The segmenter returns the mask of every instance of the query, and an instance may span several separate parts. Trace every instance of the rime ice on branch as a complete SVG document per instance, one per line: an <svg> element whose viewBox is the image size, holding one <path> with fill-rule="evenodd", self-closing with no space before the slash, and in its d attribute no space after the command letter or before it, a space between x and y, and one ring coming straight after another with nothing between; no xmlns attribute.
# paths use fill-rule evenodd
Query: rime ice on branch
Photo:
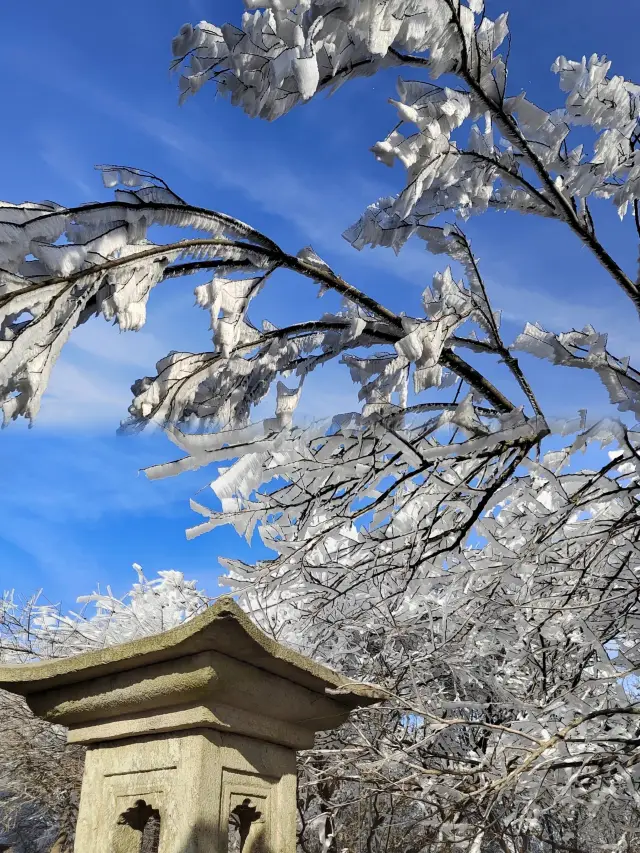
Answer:
<svg viewBox="0 0 640 853"><path fill-rule="evenodd" d="M407 186L395 197L382 198L372 204L346 236L355 245L392 245L396 250L436 216L449 210L464 218L491 208L537 214L566 223L640 309L639 282L623 270L598 239L589 199L610 198L622 216L632 209L639 231L640 163L639 142L640 86L610 74L611 62L596 55L575 62L560 56L552 66L567 100L550 112L527 99L525 91L507 92L510 40L506 13L491 21L481 0L311 0L299 2L248 2L241 29L229 24L219 27L207 22L183 26L173 43L175 66L180 68L182 97L195 93L209 81L250 115L274 120L324 90L332 91L357 77L370 76L384 68L397 68L400 75L397 100L398 123L386 138L372 146L375 158L389 166L398 160L407 171ZM584 127L592 131L592 143L585 144ZM573 141L572 130L579 125L580 138Z"/></svg>

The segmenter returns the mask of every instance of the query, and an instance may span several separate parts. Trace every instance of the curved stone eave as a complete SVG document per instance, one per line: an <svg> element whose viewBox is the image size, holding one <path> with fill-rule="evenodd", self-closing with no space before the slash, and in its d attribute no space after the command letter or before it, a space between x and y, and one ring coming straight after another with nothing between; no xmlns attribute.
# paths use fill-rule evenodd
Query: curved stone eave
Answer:
<svg viewBox="0 0 640 853"><path fill-rule="evenodd" d="M0 688L22 695L38 693L59 687L211 650L251 664L321 694L330 691L334 701L349 708L372 704L386 698L386 693L374 686L350 681L332 670L282 645L257 628L232 598L223 595L202 614L166 632L70 657L24 664L0 664Z"/></svg>

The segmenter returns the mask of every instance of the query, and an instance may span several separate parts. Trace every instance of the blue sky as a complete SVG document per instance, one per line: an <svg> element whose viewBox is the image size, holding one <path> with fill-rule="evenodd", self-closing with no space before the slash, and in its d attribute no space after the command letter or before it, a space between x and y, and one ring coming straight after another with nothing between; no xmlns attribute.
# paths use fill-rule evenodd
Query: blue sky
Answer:
<svg viewBox="0 0 640 853"><path fill-rule="evenodd" d="M346 277L398 310L418 311L420 293L443 262L410 245L398 259L384 249L357 254L339 236L369 202L402 186L402 174L377 164L367 149L390 130L396 117L386 100L394 95L394 76L384 75L346 87L331 99L321 98L272 125L251 120L207 89L179 109L176 80L168 73L170 40L184 20L239 21L241 0L111 0L107 5L68 0L61 4L36 0L26 3L4 3L0 17L0 95L6 117L0 143L0 197L10 201L51 199L70 205L108 196L92 166L98 162L134 165L156 172L190 202L220 209L253 224L293 251L310 244ZM169 350L208 348L207 315L193 307L192 282L175 280L160 287L150 301L149 322L141 333L122 335L99 319L77 331L58 365L35 429L13 424L0 437L0 586L28 594L42 586L50 599L69 603L99 583L123 592L134 577L129 566L136 560L150 575L159 569L178 568L214 592L220 555L251 557L248 548L226 529L187 543L183 530L196 521L187 499L209 482L205 472L149 484L138 469L175 455L161 433L126 439L113 434L129 403L129 386ZM560 330L588 322L610 333L614 352L640 357L636 317L587 253L557 225L514 216L480 218L468 226L497 306L503 308L507 337L516 333L527 318ZM513 39L510 86L551 109L561 103L550 65L560 52L572 58L599 51L614 59L614 72L637 77L637 34L640 30L640 6L630 0L536 0L490 0L489 13L510 10ZM604 393L584 377L563 373L551 383L542 366L534 365L532 376L555 415L572 415L588 395L592 415L608 410ZM275 323L319 310L308 284L287 278L261 305ZM353 405L354 396L346 376L326 371L307 392L301 408L307 416ZM622 225L607 211L602 233L610 250L633 271L638 253L629 223Z"/></svg>

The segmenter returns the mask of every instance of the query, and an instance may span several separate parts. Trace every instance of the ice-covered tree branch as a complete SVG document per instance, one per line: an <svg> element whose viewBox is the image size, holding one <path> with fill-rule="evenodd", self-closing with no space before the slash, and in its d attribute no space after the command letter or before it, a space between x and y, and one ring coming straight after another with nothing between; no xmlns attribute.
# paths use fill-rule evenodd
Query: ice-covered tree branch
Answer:
<svg viewBox="0 0 640 853"><path fill-rule="evenodd" d="M250 2L240 29L228 24L221 28L205 22L183 26L173 45L183 96L195 93L209 80L252 116L275 119L329 86L334 89L355 77L374 74L390 66L424 73L426 80L398 80L398 126L372 149L378 159L390 166L397 160L407 169L407 186L398 196L378 200L346 235L356 246L385 244L397 248L440 213L452 211L464 218L491 208L532 213L564 221L639 309L640 291L635 277L626 272L598 238L589 199L611 198L622 217L630 207L635 215L640 191L640 167L637 151L640 86L608 73L612 63L595 55L578 63L559 56L553 67L567 96L564 106L551 112L529 101L524 93L507 94L510 39L506 13L491 21L479 0L389 0L383 3L318 0L296 3ZM583 140L585 126L593 132L593 150L589 152ZM581 129L581 139L571 148L572 129ZM470 124L467 146L462 145L462 127Z"/></svg>

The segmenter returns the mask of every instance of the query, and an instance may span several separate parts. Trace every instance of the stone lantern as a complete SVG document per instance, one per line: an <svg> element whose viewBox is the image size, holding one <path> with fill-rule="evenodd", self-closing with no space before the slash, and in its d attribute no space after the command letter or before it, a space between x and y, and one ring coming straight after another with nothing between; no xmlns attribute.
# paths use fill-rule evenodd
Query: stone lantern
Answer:
<svg viewBox="0 0 640 853"><path fill-rule="evenodd" d="M354 708L380 701L384 695L373 687L355 683L274 641L257 628L231 598L221 598L203 614L165 633L73 657L20 665L0 666L0 688L25 696L30 709L39 717L68 727L68 742L88 745L76 834L75 853L294 853L296 845L296 750L312 747L315 732L339 727Z"/></svg>

